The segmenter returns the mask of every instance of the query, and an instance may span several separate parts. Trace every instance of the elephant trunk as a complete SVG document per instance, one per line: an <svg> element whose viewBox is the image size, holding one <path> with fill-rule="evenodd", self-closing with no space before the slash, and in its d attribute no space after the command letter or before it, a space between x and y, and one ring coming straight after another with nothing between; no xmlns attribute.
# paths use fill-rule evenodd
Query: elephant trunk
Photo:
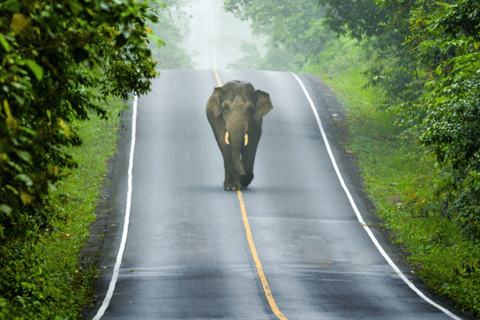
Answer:
<svg viewBox="0 0 480 320"><path fill-rule="evenodd" d="M235 170L239 173L240 176L245 175L245 171L241 158L241 152L242 144L244 143L242 139L243 137L242 135L238 134L233 134L232 137L232 141L230 151Z"/></svg>
<svg viewBox="0 0 480 320"><path fill-rule="evenodd" d="M245 170L242 161L241 162L240 154L237 154L235 158L234 157L234 162L235 168L239 174L241 176L245 175Z"/></svg>
<svg viewBox="0 0 480 320"><path fill-rule="evenodd" d="M226 122L226 129L229 135L230 152L234 167L237 172L241 176L245 175L245 170L241 158L241 151L242 147L246 144L246 140L245 136L248 131L248 124L245 112L243 112L242 108L236 108L228 118Z"/></svg>

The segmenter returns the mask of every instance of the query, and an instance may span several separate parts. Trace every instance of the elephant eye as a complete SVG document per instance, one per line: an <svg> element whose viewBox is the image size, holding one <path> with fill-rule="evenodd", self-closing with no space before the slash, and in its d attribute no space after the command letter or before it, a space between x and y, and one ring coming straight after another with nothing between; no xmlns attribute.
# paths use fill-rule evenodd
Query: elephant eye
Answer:
<svg viewBox="0 0 480 320"><path fill-rule="evenodd" d="M247 146L248 142L248 134L245 134L245 146Z"/></svg>
<svg viewBox="0 0 480 320"><path fill-rule="evenodd" d="M226 132L225 137L225 141L228 146L230 142L229 139L229 134L230 133Z"/></svg>

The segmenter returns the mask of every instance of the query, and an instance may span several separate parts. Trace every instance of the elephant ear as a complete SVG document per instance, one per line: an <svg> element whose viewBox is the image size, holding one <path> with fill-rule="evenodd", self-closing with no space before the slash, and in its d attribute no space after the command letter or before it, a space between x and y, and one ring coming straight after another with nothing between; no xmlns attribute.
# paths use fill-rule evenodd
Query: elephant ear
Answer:
<svg viewBox="0 0 480 320"><path fill-rule="evenodd" d="M255 99L254 116L255 120L259 120L264 116L273 108L271 100L269 94L265 92L260 90L256 90L255 95Z"/></svg>
<svg viewBox="0 0 480 320"><path fill-rule="evenodd" d="M207 104L207 108L213 111L215 117L221 116L222 112L221 100L222 88L220 87L215 87L213 93L209 99Z"/></svg>

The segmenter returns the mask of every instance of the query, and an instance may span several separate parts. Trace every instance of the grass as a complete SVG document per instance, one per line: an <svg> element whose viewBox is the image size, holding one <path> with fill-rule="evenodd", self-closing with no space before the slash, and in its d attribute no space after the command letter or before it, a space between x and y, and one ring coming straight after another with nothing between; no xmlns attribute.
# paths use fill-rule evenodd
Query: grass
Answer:
<svg viewBox="0 0 480 320"><path fill-rule="evenodd" d="M32 247L25 248L24 254L28 259L16 266L23 293L11 302L0 301L0 319L77 319L80 311L91 301L93 295L92 280L98 275L93 265L88 271L79 267L79 251L90 235L89 226L96 219L95 211L103 182L108 171L107 161L116 153L117 132L119 125L119 112L127 107L122 101L112 100L107 104L109 118L106 122L92 113L89 121L74 124L78 129L84 143L80 148L73 148L69 151L78 163L78 169L65 170L65 178L56 184L57 190L51 193L52 205L59 218L53 223L55 228L52 234L43 236L39 242ZM31 293L25 295L25 289Z"/></svg>
<svg viewBox="0 0 480 320"><path fill-rule="evenodd" d="M478 241L466 236L457 222L438 213L432 205L434 191L441 172L432 157L427 154L423 148L401 134L400 130L394 124L394 117L382 108L384 93L376 87L363 88L368 80L363 74L370 62L355 41L344 38L330 43L322 54L303 68L302 72L319 76L335 93L346 110L350 138L344 147L356 154L368 197L375 203L377 213L382 219L386 228L393 232L392 240L402 246L414 270L428 285L439 293L451 299L458 306L480 317L480 246Z"/></svg>
<svg viewBox="0 0 480 320"><path fill-rule="evenodd" d="M90 300L92 295L91 280L97 275L95 269L81 270L78 265L78 252L90 235L88 227L96 218L95 211L103 182L108 171L107 161L116 154L117 133L119 125L119 112L125 109L126 105L121 100L111 100L108 106L109 113L107 122L92 114L90 121L83 122L78 124L80 135L84 141L82 147L69 150L78 164L78 168L66 172L68 176L57 184L57 189L53 197L58 200L55 205L62 218L56 221L57 232L46 242L38 248L49 261L48 269L55 270L63 269L66 278L58 278L58 285L62 286L75 302L72 306L76 315Z"/></svg>

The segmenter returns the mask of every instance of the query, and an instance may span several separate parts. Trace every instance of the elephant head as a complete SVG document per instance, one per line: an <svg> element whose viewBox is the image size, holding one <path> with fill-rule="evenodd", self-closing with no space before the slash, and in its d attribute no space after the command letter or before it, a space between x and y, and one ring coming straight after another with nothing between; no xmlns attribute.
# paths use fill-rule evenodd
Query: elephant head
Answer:
<svg viewBox="0 0 480 320"><path fill-rule="evenodd" d="M262 119L273 107L268 93L256 89L249 83L237 81L231 81L224 86L215 88L207 104L207 115L224 158L226 175L225 182L225 188L228 190L239 190L243 186L248 185L253 178L253 163L258 143L261 133Z"/></svg>

